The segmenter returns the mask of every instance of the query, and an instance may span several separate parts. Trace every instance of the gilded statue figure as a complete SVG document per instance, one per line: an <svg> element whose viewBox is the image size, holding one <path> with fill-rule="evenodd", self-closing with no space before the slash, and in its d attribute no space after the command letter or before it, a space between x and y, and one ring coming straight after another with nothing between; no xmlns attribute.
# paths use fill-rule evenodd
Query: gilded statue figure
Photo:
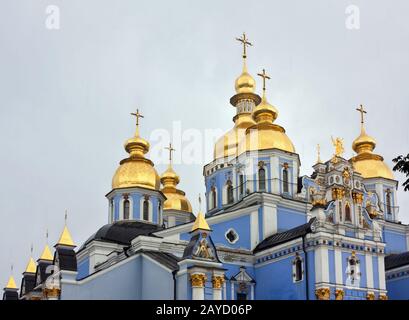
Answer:
<svg viewBox="0 0 409 320"><path fill-rule="evenodd" d="M345 150L344 149L343 143L343 139L338 137L334 139L335 138L331 137L333 145L334 145L335 149L335 154L333 154L337 157L341 157Z"/></svg>

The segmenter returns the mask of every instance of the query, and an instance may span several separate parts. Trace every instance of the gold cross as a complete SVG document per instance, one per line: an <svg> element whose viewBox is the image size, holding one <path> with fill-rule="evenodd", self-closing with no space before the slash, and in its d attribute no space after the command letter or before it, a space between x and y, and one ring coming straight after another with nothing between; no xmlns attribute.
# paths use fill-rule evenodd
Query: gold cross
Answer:
<svg viewBox="0 0 409 320"><path fill-rule="evenodd" d="M139 124L139 120L140 118L144 118L144 117L139 111L139 109L137 109L136 113L132 113L130 114L136 117L136 125L138 128Z"/></svg>
<svg viewBox="0 0 409 320"><path fill-rule="evenodd" d="M201 212L201 201L202 203L201 199L201 195L200 193L198 197L199 207L199 212Z"/></svg>
<svg viewBox="0 0 409 320"><path fill-rule="evenodd" d="M248 40L248 38L247 38L245 33L244 32L242 38L237 38L235 39L243 44L243 58L246 59L246 47L248 46L252 46L252 45Z"/></svg>
<svg viewBox="0 0 409 320"><path fill-rule="evenodd" d="M361 103L360 108L355 109L359 112L360 112L361 116L361 124L365 123L364 122L364 114L368 113L366 112L368 111L364 110L363 106Z"/></svg>
<svg viewBox="0 0 409 320"><path fill-rule="evenodd" d="M169 143L169 147L165 147L165 149L169 150L169 161L172 162L172 152L175 151L175 150L172 145L172 143Z"/></svg>
<svg viewBox="0 0 409 320"><path fill-rule="evenodd" d="M263 78L263 91L267 90L266 89L266 79L270 80L271 79L270 76L267 75L265 71L265 69L261 70L263 71L262 73L258 73L257 75Z"/></svg>

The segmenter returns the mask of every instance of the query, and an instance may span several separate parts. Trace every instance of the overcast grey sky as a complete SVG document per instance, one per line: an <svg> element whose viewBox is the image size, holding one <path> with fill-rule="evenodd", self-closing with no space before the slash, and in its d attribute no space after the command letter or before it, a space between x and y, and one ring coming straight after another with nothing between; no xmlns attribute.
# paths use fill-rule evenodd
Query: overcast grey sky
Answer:
<svg viewBox="0 0 409 320"><path fill-rule="evenodd" d="M301 158L303 174L309 174L316 157L316 143L322 144L322 159L328 159L333 153L330 135L344 137L347 159L352 155L351 143L359 133L359 115L354 109L362 102L367 108L367 132L378 140L377 151L391 167L393 157L409 151L408 111L409 55L409 1L304 0L296 1L185 1L19 0L0 0L0 206L0 282L5 284L10 272L10 264L14 263L14 274L18 283L30 255L30 243L34 243L34 259L38 258L45 243L45 229L49 229L49 244L54 245L63 227L65 207L69 210L68 224L75 242L80 244L107 221L107 202L104 195L110 191L111 180L120 160L126 156L122 143L134 133L134 120L128 115L138 106L145 115L140 132L146 139L154 129L172 130L173 121L180 121L183 129L230 129L234 110L229 104L229 99L234 93L234 81L241 70L241 48L234 38L245 31L254 45L248 52L249 71L254 75L264 67L271 76L268 86L268 99L280 112L277 123L285 127ZM180 187L186 191L195 209L197 194L204 191L202 165L213 157L208 151L202 164L174 166L182 178ZM360 30L350 30L345 27L345 9L352 3L360 8ZM57 5L60 10L60 30L48 30L45 26L47 5ZM401 221L409 222L409 194L400 190L398 195ZM165 170L165 164L156 165L160 174ZM396 173L401 183L404 177Z"/></svg>

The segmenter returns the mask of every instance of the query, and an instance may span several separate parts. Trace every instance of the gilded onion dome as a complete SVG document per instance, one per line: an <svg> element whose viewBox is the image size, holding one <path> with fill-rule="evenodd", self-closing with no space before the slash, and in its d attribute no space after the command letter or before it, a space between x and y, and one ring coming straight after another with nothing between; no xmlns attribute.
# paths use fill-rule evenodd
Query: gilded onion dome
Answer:
<svg viewBox="0 0 409 320"><path fill-rule="evenodd" d="M362 106L357 110L361 112L361 132L359 136L354 140L352 146L353 150L358 154L351 159L355 170L361 174L365 178L384 178L394 180L394 176L391 170L384 162L382 156L372 153L376 146L376 142L375 139L368 135L365 130L363 118L363 114L366 113Z"/></svg>
<svg viewBox="0 0 409 320"><path fill-rule="evenodd" d="M138 128L139 124L139 118L142 117L137 110L137 113L133 113L137 119L137 125L135 135L126 141L124 146L126 151L131 155L127 158L122 160L112 179L112 188L114 189L118 188L139 187L156 190L159 190L160 186L160 179L158 174L154 168L153 162L145 157L145 155L149 150L150 145L146 140L140 137Z"/></svg>
<svg viewBox="0 0 409 320"><path fill-rule="evenodd" d="M255 92L256 88L256 83L254 78L249 73L247 69L246 58L246 47L251 44L246 37L244 33L242 38L237 38L243 45L243 67L242 72L235 82L235 89L236 93L230 100L231 105L236 108L236 114L233 119L234 123L234 127L221 137L217 141L214 148L214 159L226 157L234 157L238 156L239 143L240 144L244 142L245 134L247 128L255 124L252 115L253 108L260 103L261 99Z"/></svg>
<svg viewBox="0 0 409 320"><path fill-rule="evenodd" d="M192 207L184 192L176 188L180 181L180 178L172 168L170 163L166 171L162 175L160 180L163 186L161 190L166 198L163 208L165 210L172 210L183 211L188 213L192 213Z"/></svg>
<svg viewBox="0 0 409 320"><path fill-rule="evenodd" d="M294 145L286 134L284 128L278 125L273 123L278 118L278 110L267 101L265 90L265 80L270 78L266 74L263 68L263 73L259 74L263 79L263 96L260 104L253 110L253 117L256 124L248 128L246 132L246 143L242 145L239 151L240 154L247 151L273 149L277 149L293 153L295 152Z"/></svg>

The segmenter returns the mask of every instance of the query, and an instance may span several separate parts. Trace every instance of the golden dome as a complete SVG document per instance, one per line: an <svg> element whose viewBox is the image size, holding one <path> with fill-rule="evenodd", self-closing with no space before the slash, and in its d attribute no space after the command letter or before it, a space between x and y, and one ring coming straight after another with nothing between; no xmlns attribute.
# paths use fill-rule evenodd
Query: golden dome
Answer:
<svg viewBox="0 0 409 320"><path fill-rule="evenodd" d="M265 80L270 78L265 74L265 70L263 70L263 74L258 74L263 77L263 94L261 102L253 111L253 117L256 123L256 124L250 127L246 131L246 139L244 144L239 149L239 154L248 151L275 149L282 150L288 152L295 153L294 145L286 134L284 128L278 125L273 123L278 116L278 110L267 101L265 90Z"/></svg>
<svg viewBox="0 0 409 320"><path fill-rule="evenodd" d="M164 186L161 191L162 191L166 198L163 208L165 210L176 210L191 213L192 209L191 205L189 201L186 197L184 192L176 188L177 185L180 181L180 179L171 166L170 164L168 168L161 177L161 182Z"/></svg>
<svg viewBox="0 0 409 320"><path fill-rule="evenodd" d="M236 93L254 93L256 88L256 83L254 78L249 74L247 70L246 62L244 59L243 65L243 69L241 75L236 79L235 83L235 87Z"/></svg>
<svg viewBox="0 0 409 320"><path fill-rule="evenodd" d="M358 154L351 159L355 170L361 174L363 178L384 178L394 180L394 176L391 170L383 161L384 160L382 156L372 153L376 146L376 142L375 139L368 135L367 135L364 127L363 116L364 111L362 105L360 109L356 109L361 112L361 132L359 136L354 140L352 146L353 150Z"/></svg>
<svg viewBox="0 0 409 320"><path fill-rule="evenodd" d="M139 136L138 121L135 136L125 142L125 150L131 155L127 158L122 160L112 179L112 188L114 189L118 188L137 187L159 190L160 186L160 179L158 174L154 168L153 162L144 156L149 150L149 143ZM139 112L136 114L140 117Z"/></svg>

